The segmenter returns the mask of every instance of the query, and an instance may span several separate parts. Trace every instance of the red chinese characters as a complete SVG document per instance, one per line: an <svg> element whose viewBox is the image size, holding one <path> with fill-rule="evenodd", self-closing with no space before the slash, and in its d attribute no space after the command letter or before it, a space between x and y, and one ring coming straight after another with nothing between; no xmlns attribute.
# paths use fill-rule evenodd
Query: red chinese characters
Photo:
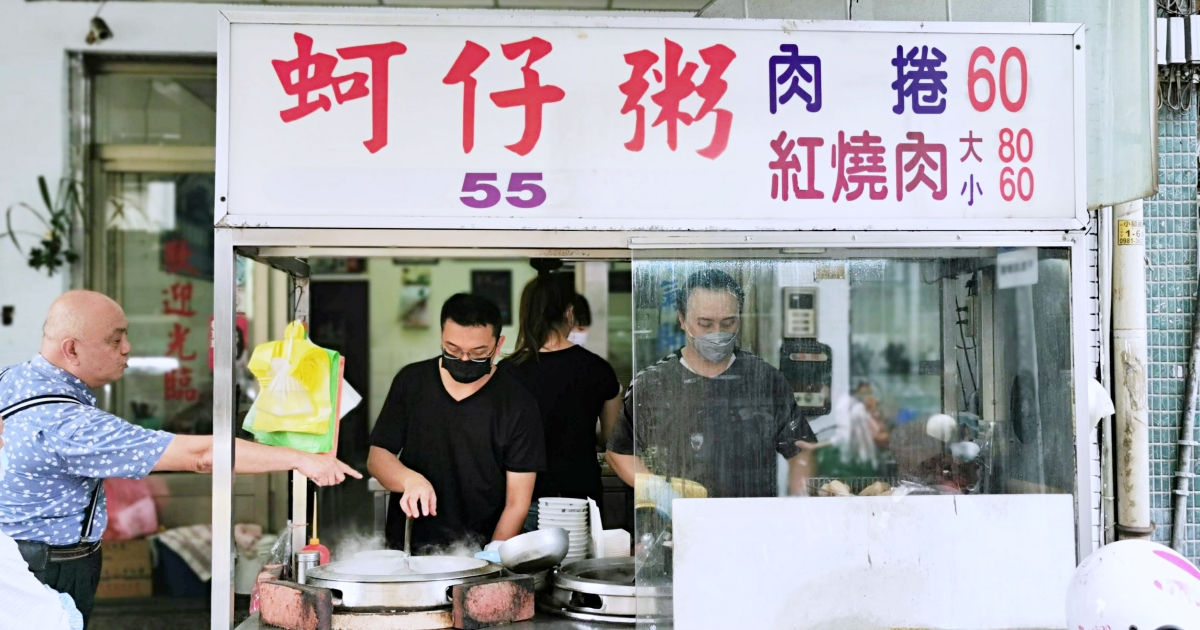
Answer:
<svg viewBox="0 0 1200 630"><path fill-rule="evenodd" d="M188 367L182 367L177 370L173 370L164 374L164 399L168 401L174 401L195 402L198 398L198 390L192 386L192 370Z"/></svg>
<svg viewBox="0 0 1200 630"><path fill-rule="evenodd" d="M530 68L533 63L549 54L553 48L549 42L536 37L525 41L502 45L502 52L507 59L514 60L525 54L529 54L525 64L521 69L525 85L521 88L492 93L491 100L499 107L505 108L521 106L525 108L525 122L524 131L520 141L506 147L519 155L527 155L535 146L540 136L542 123L542 106L563 100L565 93L561 88L550 85L541 85L538 73Z"/></svg>
<svg viewBox="0 0 1200 630"><path fill-rule="evenodd" d="M372 154L388 145L388 119L389 63L391 58L405 53L407 49L402 43L390 42L341 48L337 50L339 56L344 60L369 59L371 66L371 73L355 72L339 76L334 75L339 58L326 54L312 52L313 41L311 37L298 32L293 35L297 50L297 58L290 60L272 60L272 64L286 94L297 98L296 106L280 111L280 118L286 123L296 121L320 109L328 112L332 105L329 97L319 91L330 88L338 104L371 95L372 137L363 143Z"/></svg>
<svg viewBox="0 0 1200 630"><path fill-rule="evenodd" d="M162 293L168 295L168 299L163 300L163 314L168 315L179 315L185 317L192 317L196 313L191 304L193 296L193 286L191 282L179 283L178 282L171 285L170 289L164 289Z"/></svg>
<svg viewBox="0 0 1200 630"><path fill-rule="evenodd" d="M620 114L636 113L634 138L624 144L629 151L639 152L644 148L645 128L645 106L639 103L641 99L649 89L650 83L643 78L658 60L658 56L647 50L643 50L623 55L626 63L632 66L631 78L619 86L619 90L627 96ZM661 73L656 71L656 76L661 78Z"/></svg>
<svg viewBox="0 0 1200 630"><path fill-rule="evenodd" d="M931 201L943 201L947 198L949 173L948 147L943 143L928 142L924 132L905 132L906 142L900 142L891 147L882 138L865 130L859 135L847 136L847 132L839 131L831 149L831 167L837 175L832 200L836 203L844 197L846 201L859 200L865 192L871 201L886 201L889 193L886 157L894 151L895 200L899 203L922 187L927 188ZM764 151L771 174L771 199L786 201L790 198L798 200L824 199L823 192L816 189L815 150L824 144L824 139L817 137L800 137L789 139L786 131L781 131L777 137L769 141L770 153ZM962 186L961 194L968 206L973 206L977 196L985 194L975 174L971 172ZM982 162L973 146L981 140L969 132L966 138L959 139L969 146L960 161L967 161L971 156ZM800 174L807 172L807 186L803 188ZM799 153L802 148L806 149L807 165ZM1016 191L1020 182L1010 184Z"/></svg>
<svg viewBox="0 0 1200 630"><path fill-rule="evenodd" d="M477 81L472 75L486 60L491 55L485 48L471 41L467 41L462 51L447 74L442 81L445 85L463 84L463 103L462 144L464 153L470 153L474 147L475 95Z"/></svg>
<svg viewBox="0 0 1200 630"><path fill-rule="evenodd" d="M853 136L846 142L845 131L839 131L837 144L833 147L832 155L833 166L837 169L837 177L832 200L837 203L842 192L846 192L846 201L853 201L859 198L868 187L871 200L881 200L887 198L886 169L884 162L885 148L882 144L882 137L870 135L865 129L861 136Z"/></svg>
<svg viewBox="0 0 1200 630"><path fill-rule="evenodd" d="M689 61L681 66L683 47L666 38L663 70L653 69L659 60L658 55L648 50L638 51L624 55L626 63L631 66L631 77L617 88L627 97L620 113L636 113L634 137L624 144L629 151L640 151L644 147L645 127L645 109L641 102L651 85L645 75L652 71L656 82L662 84L662 89L650 97L659 107L659 112L651 126L666 125L667 145L673 152L678 146L678 124L689 126L713 113L715 118L713 137L708 146L697 151L703 157L714 160L724 152L728 144L733 118L732 112L717 106L729 87L722 76L736 57L734 51L720 43L699 51L700 58L708 67L703 80L698 84L693 80L700 65ZM701 97L702 103L694 115L682 110L682 102L693 94Z"/></svg>
<svg viewBox="0 0 1200 630"><path fill-rule="evenodd" d="M545 105L562 101L566 93L558 86L541 84L539 72L532 69L532 65L547 56L553 49L552 43L537 37L526 40L501 45L501 52L507 60L515 60L525 55L527 59L521 68L523 87L491 93L489 98L499 108L524 107L524 129L520 140L505 147L521 156L528 155L536 146L541 134L543 117L543 109ZM447 85L463 84L463 122L462 141L464 153L470 153L474 146L475 108L475 94L477 82L473 75L491 55L484 47L472 41L468 41L442 82Z"/></svg>
<svg viewBox="0 0 1200 630"><path fill-rule="evenodd" d="M187 352L187 343L191 329L176 321L168 334L166 356L177 359L180 364L179 368L165 372L163 383L165 400L172 401L195 402L198 397L198 391L192 384L192 368L184 364L195 361L197 352ZM190 317L196 315L191 304L194 288L191 282L173 283L170 288L163 291L163 295L168 295L168 299L163 300L163 315Z"/></svg>
<svg viewBox="0 0 1200 630"><path fill-rule="evenodd" d="M187 241L182 238L173 238L164 242L162 263L164 272L172 274L189 275L194 276L200 274L191 263L191 259L194 253Z"/></svg>
<svg viewBox="0 0 1200 630"><path fill-rule="evenodd" d="M896 159L896 196L898 201L903 200L904 192L913 192L918 185L924 185L932 190L932 197L936 200L943 200L947 193L947 151L944 144L926 143L922 132L910 132L905 135L912 142L897 144L895 149ZM936 183L926 170L938 172L939 179ZM904 176L908 173L912 173L912 177L906 185ZM906 162L905 155L912 155Z"/></svg>
<svg viewBox="0 0 1200 630"><path fill-rule="evenodd" d="M825 144L823 139L814 137L801 137L793 140L787 139L787 133L781 131L778 137L769 143L777 158L769 163L769 169L780 172L772 174L771 199L789 200L789 174L792 194L797 199L824 199L824 192L815 189L815 149ZM806 148L806 165L802 169L799 159L794 152L797 148ZM803 189L799 186L798 173L803 172L807 175L807 185Z"/></svg>
<svg viewBox="0 0 1200 630"><path fill-rule="evenodd" d="M196 353L187 354L185 350L186 343L191 330L178 323L175 323L169 336L168 348L166 352L167 356L175 357L182 361L193 361L196 357Z"/></svg>

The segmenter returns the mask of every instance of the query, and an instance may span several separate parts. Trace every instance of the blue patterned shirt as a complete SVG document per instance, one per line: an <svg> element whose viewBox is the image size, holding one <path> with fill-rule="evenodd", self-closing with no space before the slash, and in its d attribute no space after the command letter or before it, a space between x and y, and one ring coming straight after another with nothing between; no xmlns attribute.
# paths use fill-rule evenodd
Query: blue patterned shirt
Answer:
<svg viewBox="0 0 1200 630"><path fill-rule="evenodd" d="M0 379L0 409L34 396L52 394L71 396L86 404L62 403L45 405L15 414L6 420L3 437L8 463L5 476L0 481L0 531L15 539L44 542L56 546L80 543L84 517L94 488L104 478L142 478L149 474L175 436L169 433L139 427L96 407L96 398L88 386L69 373L51 364L39 355L25 363L13 366ZM102 488L89 542L100 539L108 522Z"/></svg>

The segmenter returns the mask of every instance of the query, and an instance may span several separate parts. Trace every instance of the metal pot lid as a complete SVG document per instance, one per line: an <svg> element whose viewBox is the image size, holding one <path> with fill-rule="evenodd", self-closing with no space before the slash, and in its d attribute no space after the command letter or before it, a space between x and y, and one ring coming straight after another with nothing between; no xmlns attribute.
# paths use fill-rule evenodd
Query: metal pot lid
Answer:
<svg viewBox="0 0 1200 630"><path fill-rule="evenodd" d="M557 588L593 594L626 597L672 597L672 589L671 585L637 585L635 582L636 564L631 556L621 558L601 558L582 560L562 566L555 572L553 582Z"/></svg>
<svg viewBox="0 0 1200 630"><path fill-rule="evenodd" d="M476 558L449 556L414 556L407 558L409 571L405 572L403 559L367 559L357 558L334 562L313 568L307 572L307 577L332 582L388 583L422 582L463 579L488 576L502 572L501 566Z"/></svg>

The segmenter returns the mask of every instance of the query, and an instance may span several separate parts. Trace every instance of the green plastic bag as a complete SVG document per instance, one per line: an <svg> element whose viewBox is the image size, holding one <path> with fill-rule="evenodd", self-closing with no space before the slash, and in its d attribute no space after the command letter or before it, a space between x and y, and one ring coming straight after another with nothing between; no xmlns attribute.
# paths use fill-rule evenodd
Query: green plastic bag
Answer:
<svg viewBox="0 0 1200 630"><path fill-rule="evenodd" d="M275 446L283 446L310 453L327 453L332 451L338 416L338 392L341 380L340 367L341 358L338 352L325 349L330 361L330 398L333 402L330 418L329 427L324 434L303 433L282 431L278 432L257 431L254 427L256 411L252 406L243 423L243 429L253 434L258 443Z"/></svg>

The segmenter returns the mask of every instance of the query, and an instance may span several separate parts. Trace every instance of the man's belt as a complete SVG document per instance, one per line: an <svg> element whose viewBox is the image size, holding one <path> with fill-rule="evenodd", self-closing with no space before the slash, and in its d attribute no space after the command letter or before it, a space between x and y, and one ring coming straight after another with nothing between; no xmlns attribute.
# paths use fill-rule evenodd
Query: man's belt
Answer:
<svg viewBox="0 0 1200 630"><path fill-rule="evenodd" d="M62 562L80 559L89 557L100 551L101 547L101 541L96 541L92 542L83 542L73 545L57 547L53 546L49 547L49 560L52 562Z"/></svg>
<svg viewBox="0 0 1200 630"><path fill-rule="evenodd" d="M66 546L51 546L43 542L18 540L16 543L19 551L31 571L36 573L47 569L49 563L72 561L89 557L100 551L101 547L100 541L90 542L83 542Z"/></svg>

